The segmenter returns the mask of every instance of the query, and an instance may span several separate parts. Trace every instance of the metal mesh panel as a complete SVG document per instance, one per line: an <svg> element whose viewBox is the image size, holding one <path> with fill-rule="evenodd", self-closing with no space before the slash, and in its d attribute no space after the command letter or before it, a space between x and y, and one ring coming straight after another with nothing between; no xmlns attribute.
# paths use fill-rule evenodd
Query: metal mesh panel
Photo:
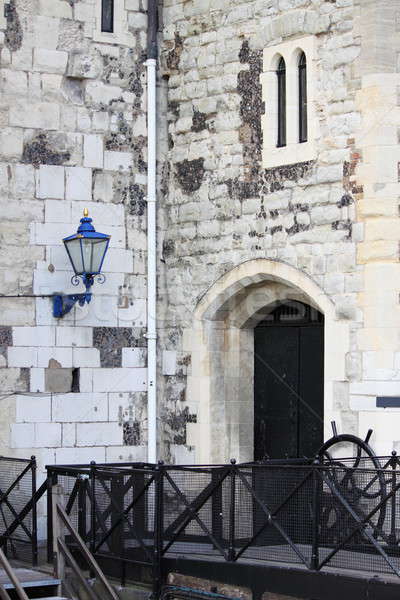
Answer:
<svg viewBox="0 0 400 600"><path fill-rule="evenodd" d="M22 510L32 497L33 487L33 480L32 461L19 459L0 457L0 535L4 535L13 523L18 519ZM21 520L21 524L17 526L11 534L6 536L5 545L5 549L12 557L19 558L30 558L31 550L33 523L32 511L31 511Z"/></svg>
<svg viewBox="0 0 400 600"><path fill-rule="evenodd" d="M400 573L400 470L397 458L379 460L363 456L339 459L326 456L322 464L275 461L258 464L193 467L137 465L112 466L101 465L72 473L59 473L58 479L65 489L66 500L75 524L96 551L124 561L155 566L158 559L155 550L159 550L161 556L213 557L219 560L276 562L303 565L307 568L334 568L366 571L370 573Z"/></svg>

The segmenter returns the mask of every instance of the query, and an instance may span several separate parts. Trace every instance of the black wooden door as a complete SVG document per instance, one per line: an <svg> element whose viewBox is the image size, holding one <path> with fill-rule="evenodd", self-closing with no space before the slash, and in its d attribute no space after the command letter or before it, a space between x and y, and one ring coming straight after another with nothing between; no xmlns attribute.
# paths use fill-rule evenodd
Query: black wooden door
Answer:
<svg viewBox="0 0 400 600"><path fill-rule="evenodd" d="M272 312L267 320L259 324L255 329L255 361L254 452L254 460L261 460L266 457L275 458L313 457L323 442L323 389L324 339L323 318L321 314L305 305L296 302L297 309L280 306Z"/></svg>

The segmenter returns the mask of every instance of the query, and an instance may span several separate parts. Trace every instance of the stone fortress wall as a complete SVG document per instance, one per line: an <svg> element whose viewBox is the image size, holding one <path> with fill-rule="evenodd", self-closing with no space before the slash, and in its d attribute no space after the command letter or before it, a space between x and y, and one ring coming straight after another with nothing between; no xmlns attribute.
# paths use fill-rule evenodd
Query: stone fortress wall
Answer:
<svg viewBox="0 0 400 600"><path fill-rule="evenodd" d="M398 409L376 409L376 396L400 395L399 280L399 56L400 11L395 0L378 3L368 0L163 0L159 89L159 367L159 418L160 456L175 462L249 460L252 454L252 336L258 310L270 302L287 298L304 300L324 312L326 327L325 393L326 436L331 418L336 418L340 430L364 435L369 425L375 428L374 447L382 453L400 445ZM98 0L9 0L7 18L0 21L1 64L0 143L1 196L0 333L1 452L25 456L36 453L42 464L112 460L143 460L146 456L146 112L146 7L143 0L116 0L115 34L100 33ZM312 46L312 68L313 146L303 159L270 167L268 157L271 96L268 76L270 49L297 43ZM57 321L51 317L51 301L39 295L75 291L70 285L71 270L60 239L74 231L86 206L97 229L113 236L105 264L106 284L95 285L92 304Z"/></svg>
<svg viewBox="0 0 400 600"><path fill-rule="evenodd" d="M146 180L146 37L147 17L141 0L127 0L117 3L115 34L100 33L99 4L93 0L68 1L64 0L1 0L1 15L5 2L8 15L0 24L1 65L0 146L1 259L0 264L0 390L1 402L0 453L24 456L36 455L40 464L98 461L141 460L146 456L146 255L145 211ZM61 242L62 238L75 232L85 207L98 230L112 235L104 267L106 284L94 284L92 304L72 311L62 319L53 319L51 300L43 295L83 291L70 285L72 270Z"/></svg>

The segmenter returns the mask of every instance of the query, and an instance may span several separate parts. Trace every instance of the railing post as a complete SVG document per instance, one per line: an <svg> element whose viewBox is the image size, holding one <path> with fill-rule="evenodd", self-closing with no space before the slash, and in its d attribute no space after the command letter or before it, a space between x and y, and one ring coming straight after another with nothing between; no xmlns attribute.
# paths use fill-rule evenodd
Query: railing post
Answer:
<svg viewBox="0 0 400 600"><path fill-rule="evenodd" d="M96 544L96 502L95 485L96 469L96 465L95 461L91 461L90 466L90 478L91 488L90 492L91 498L91 525L90 548L90 552L94 555Z"/></svg>
<svg viewBox="0 0 400 600"><path fill-rule="evenodd" d="M163 513L163 494L164 462L160 460L155 468L155 476L154 521L154 551L153 574L153 598L156 599L159 597L161 587L162 569L161 565L163 544L163 526L164 522Z"/></svg>
<svg viewBox="0 0 400 600"><path fill-rule="evenodd" d="M37 528L37 505L34 499L36 494L37 484L37 465L35 456L31 456L32 485L32 500L33 498L32 507L32 562L33 566L37 566L38 562L38 551Z"/></svg>
<svg viewBox="0 0 400 600"><path fill-rule="evenodd" d="M59 547L59 539L64 541L64 532L63 525L59 516L57 508L58 503L59 505L64 506L63 488L59 485L54 485L52 491L52 526L53 562L54 574L56 578L63 582L65 575L65 561L64 556ZM62 585L60 583L58 591L58 594L61 595L61 589Z"/></svg>
<svg viewBox="0 0 400 600"><path fill-rule="evenodd" d="M397 546L396 523L396 493L393 493L391 497L391 528L389 536L389 543L393 545L393 546ZM398 460L397 453L394 449L392 452L392 457L390 461L390 465L392 469L391 482L391 492L395 491L397 475L396 470Z"/></svg>
<svg viewBox="0 0 400 600"><path fill-rule="evenodd" d="M224 546L223 534L222 511L223 502L222 501L222 485L215 488L211 498L212 510L212 533L215 539L219 542L221 546ZM218 469L211 468L211 481L214 486L220 475L220 470ZM217 547L214 544L213 547Z"/></svg>
<svg viewBox="0 0 400 600"><path fill-rule="evenodd" d="M313 463L312 482L312 516L313 520L312 527L312 540L311 569L318 570L319 566L319 535L320 513L320 490L319 471L320 463L319 458L316 458Z"/></svg>
<svg viewBox="0 0 400 600"><path fill-rule="evenodd" d="M53 488L57 483L57 475L49 469L47 471L47 561L52 564L54 556L53 547L53 502L52 500Z"/></svg>
<svg viewBox="0 0 400 600"><path fill-rule="evenodd" d="M80 536L87 542L87 527L86 516L87 518L86 510L87 480L84 475L80 474L77 477L79 487L78 490L78 531Z"/></svg>
<svg viewBox="0 0 400 600"><path fill-rule="evenodd" d="M235 561L235 515L236 485L236 460L231 458L230 479L230 500L229 523L229 536L228 561Z"/></svg>

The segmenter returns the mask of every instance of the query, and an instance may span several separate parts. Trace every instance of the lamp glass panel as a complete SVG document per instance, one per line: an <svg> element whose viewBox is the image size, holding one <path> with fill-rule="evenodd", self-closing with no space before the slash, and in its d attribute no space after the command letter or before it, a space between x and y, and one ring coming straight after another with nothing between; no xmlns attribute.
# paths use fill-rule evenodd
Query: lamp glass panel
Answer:
<svg viewBox="0 0 400 600"><path fill-rule="evenodd" d="M82 239L82 247L84 259L84 265L86 273L98 273L100 270L100 268L105 251L107 247L108 239L92 239Z"/></svg>
<svg viewBox="0 0 400 600"><path fill-rule="evenodd" d="M71 262L74 270L76 274L82 274L84 271L84 267L82 259L81 246L81 239L74 239L64 243L68 250Z"/></svg>

